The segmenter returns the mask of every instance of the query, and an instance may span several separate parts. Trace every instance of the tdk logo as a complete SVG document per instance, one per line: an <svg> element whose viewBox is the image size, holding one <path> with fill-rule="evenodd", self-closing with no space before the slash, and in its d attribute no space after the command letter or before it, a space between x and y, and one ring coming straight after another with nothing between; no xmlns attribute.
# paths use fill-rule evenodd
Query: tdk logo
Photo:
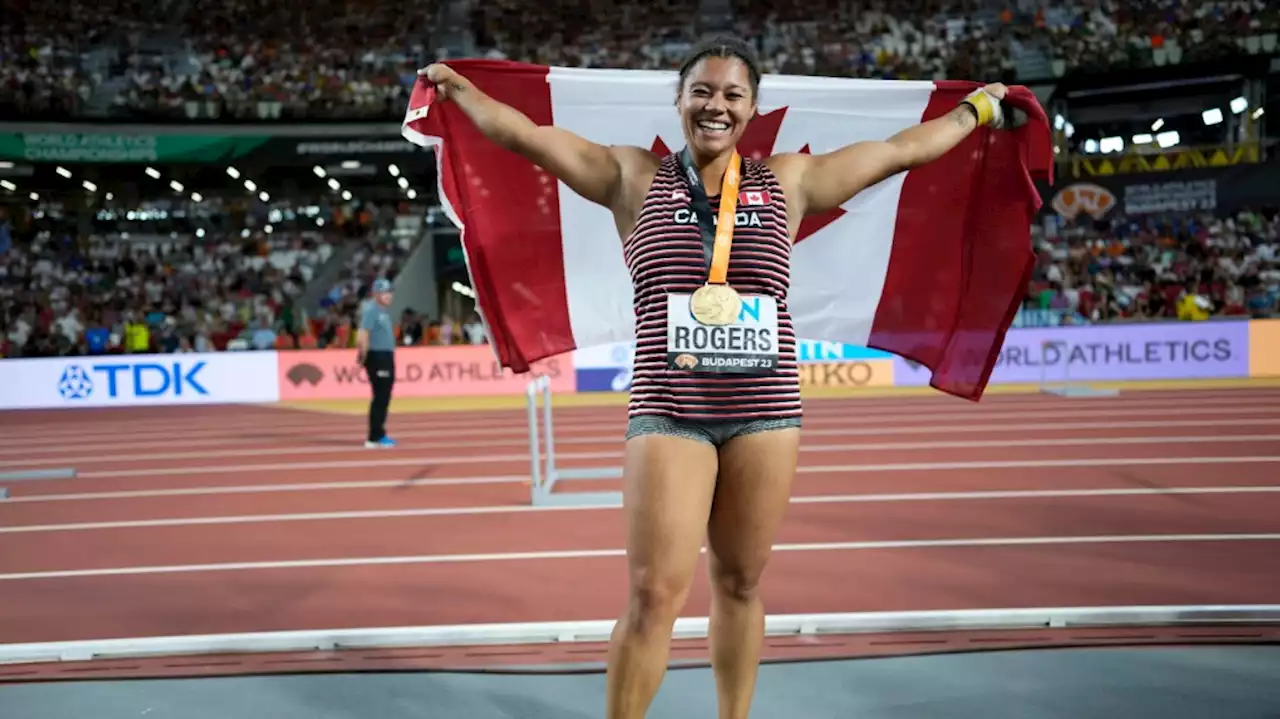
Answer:
<svg viewBox="0 0 1280 719"><path fill-rule="evenodd" d="M199 373L206 367L206 362L200 361L189 365L179 362L164 364L154 362L93 364L88 372L81 365L68 365L64 370L58 383L59 394L66 400L88 399L98 386L104 386L108 398L128 397L132 398L177 397L196 395L209 395L208 389L201 384Z"/></svg>
<svg viewBox="0 0 1280 719"><path fill-rule="evenodd" d="M58 384L58 390L63 399L84 399L90 397L94 388L94 384L88 373L80 365L69 365L64 369Z"/></svg>

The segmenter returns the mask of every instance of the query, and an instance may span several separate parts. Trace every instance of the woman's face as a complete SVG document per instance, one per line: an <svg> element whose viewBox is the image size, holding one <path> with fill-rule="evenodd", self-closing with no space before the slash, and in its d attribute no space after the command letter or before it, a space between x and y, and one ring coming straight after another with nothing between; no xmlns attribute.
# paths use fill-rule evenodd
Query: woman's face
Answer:
<svg viewBox="0 0 1280 719"><path fill-rule="evenodd" d="M736 145L747 125L756 112L756 105L749 72L745 63L737 58L705 57L692 67L686 77L676 103L686 141L692 150L701 155L713 156L728 152Z"/></svg>

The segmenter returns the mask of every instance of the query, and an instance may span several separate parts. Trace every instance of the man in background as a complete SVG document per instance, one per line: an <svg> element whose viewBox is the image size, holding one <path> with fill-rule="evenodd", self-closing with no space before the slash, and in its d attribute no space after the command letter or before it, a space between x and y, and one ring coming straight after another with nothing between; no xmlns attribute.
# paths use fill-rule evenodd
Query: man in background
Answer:
<svg viewBox="0 0 1280 719"><path fill-rule="evenodd" d="M377 279L372 285L370 298L366 300L361 311L361 316L356 342L358 362L364 367L372 390L372 398L368 419L368 433L365 448L395 447L395 442L386 435L385 424L395 378L395 367L394 354L396 344L395 331L390 312L393 295L391 282L386 279Z"/></svg>

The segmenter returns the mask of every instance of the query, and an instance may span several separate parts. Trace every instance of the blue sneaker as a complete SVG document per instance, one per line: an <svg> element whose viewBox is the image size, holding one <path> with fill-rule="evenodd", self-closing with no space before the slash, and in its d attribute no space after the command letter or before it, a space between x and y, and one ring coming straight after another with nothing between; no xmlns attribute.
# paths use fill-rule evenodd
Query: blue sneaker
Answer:
<svg viewBox="0 0 1280 719"><path fill-rule="evenodd" d="M365 448L391 448L395 447L397 443L389 437L384 437L378 441L365 441Z"/></svg>

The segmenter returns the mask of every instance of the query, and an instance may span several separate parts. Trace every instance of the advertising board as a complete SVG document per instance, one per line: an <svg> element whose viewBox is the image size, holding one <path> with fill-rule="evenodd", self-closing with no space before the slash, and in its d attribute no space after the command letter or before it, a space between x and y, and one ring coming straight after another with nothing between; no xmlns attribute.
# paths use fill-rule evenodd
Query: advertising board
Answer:
<svg viewBox="0 0 1280 719"><path fill-rule="evenodd" d="M427 397L523 394L531 376L514 374L499 365L488 346L403 347L395 352L396 380L393 397ZM357 364L355 350L280 351L276 370L281 400L346 399L369 399L371 392L365 370ZM577 389L571 356L550 358L535 365L534 373L548 375L554 393L572 393Z"/></svg>
<svg viewBox="0 0 1280 719"><path fill-rule="evenodd" d="M1249 322L1249 377L1280 377L1280 319L1265 320Z"/></svg>
<svg viewBox="0 0 1280 719"><path fill-rule="evenodd" d="M1008 331L989 384L1077 381L1113 381L1179 379L1238 378L1249 376L1249 328L1247 322L1214 321L1210 322L1169 322L1013 329ZM921 386L929 384L929 370L898 357L895 361L894 383L900 386Z"/></svg>
<svg viewBox="0 0 1280 719"><path fill-rule="evenodd" d="M8 359L0 361L0 409L31 409L257 403L276 402L279 396L275 352L223 352L198 354L114 355L58 358Z"/></svg>

